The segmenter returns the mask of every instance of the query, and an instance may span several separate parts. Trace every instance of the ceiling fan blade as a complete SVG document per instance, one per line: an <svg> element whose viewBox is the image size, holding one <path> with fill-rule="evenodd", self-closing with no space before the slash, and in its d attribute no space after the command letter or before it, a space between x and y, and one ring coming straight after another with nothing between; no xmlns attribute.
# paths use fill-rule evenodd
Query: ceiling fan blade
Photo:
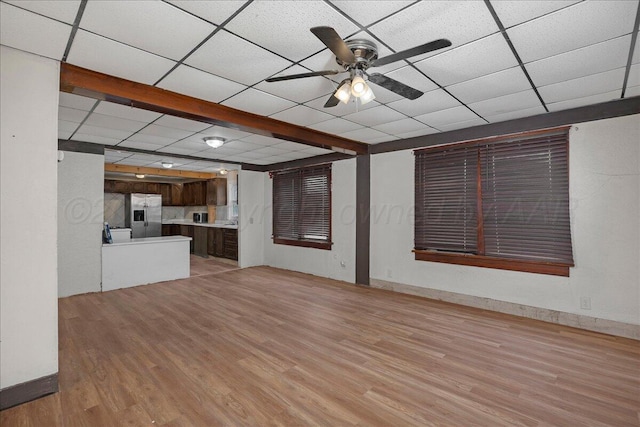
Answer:
<svg viewBox="0 0 640 427"><path fill-rule="evenodd" d="M266 82L275 82L303 78L318 76L332 75L339 74L345 71L331 70L323 70L325 71L320 71L296 74L283 76L273 77L265 79Z"/></svg>
<svg viewBox="0 0 640 427"><path fill-rule="evenodd" d="M371 66L380 66L415 56L451 46L451 42L446 39L439 39L434 41L409 49L375 60Z"/></svg>
<svg viewBox="0 0 640 427"><path fill-rule="evenodd" d="M349 79L348 78L343 80L343 81L339 83L335 91L329 97L324 105L324 109L325 108L335 107L340 101L335 95L345 82L349 81Z"/></svg>
<svg viewBox="0 0 640 427"><path fill-rule="evenodd" d="M315 35L343 62L348 64L352 64L356 62L356 57L347 45L332 27L322 26L310 28L310 31Z"/></svg>
<svg viewBox="0 0 640 427"><path fill-rule="evenodd" d="M423 92L406 85L398 81L378 73L374 73L369 75L369 81L389 90L402 96L409 99L413 100L418 98L423 95Z"/></svg>

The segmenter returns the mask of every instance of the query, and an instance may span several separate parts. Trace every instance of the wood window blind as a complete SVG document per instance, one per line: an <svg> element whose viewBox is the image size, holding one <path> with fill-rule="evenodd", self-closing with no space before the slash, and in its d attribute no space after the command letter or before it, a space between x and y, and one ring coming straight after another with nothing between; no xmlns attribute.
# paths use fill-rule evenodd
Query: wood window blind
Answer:
<svg viewBox="0 0 640 427"><path fill-rule="evenodd" d="M547 132L538 132L528 135L415 150L415 250L417 259L433 260L483 266L479 259L487 260L490 267L541 272L532 267L533 262L565 266L563 270L551 270L550 274L568 275L568 266L573 266L569 205L568 152L568 130L564 128ZM512 260L522 262L515 267L495 260ZM448 254L457 254L467 257L462 261ZM426 253L437 252L437 256L426 257Z"/></svg>
<svg viewBox="0 0 640 427"><path fill-rule="evenodd" d="M314 247L324 249L330 249L331 245L331 164L310 167L273 173L273 237L275 243Z"/></svg>

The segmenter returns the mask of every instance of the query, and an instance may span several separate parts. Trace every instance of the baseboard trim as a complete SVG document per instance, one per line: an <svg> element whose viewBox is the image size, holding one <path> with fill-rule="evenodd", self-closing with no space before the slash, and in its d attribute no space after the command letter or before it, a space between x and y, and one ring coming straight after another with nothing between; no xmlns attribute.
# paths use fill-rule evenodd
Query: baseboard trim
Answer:
<svg viewBox="0 0 640 427"><path fill-rule="evenodd" d="M54 393L58 391L58 373L50 375L8 387L4 389L0 390L0 410L2 410L25 403L38 398Z"/></svg>
<svg viewBox="0 0 640 427"><path fill-rule="evenodd" d="M577 328L631 339L640 340L640 325L631 324L542 308L507 302L487 298L461 294L452 292L386 281L372 278L369 283L371 287L383 289L467 306L544 321Z"/></svg>

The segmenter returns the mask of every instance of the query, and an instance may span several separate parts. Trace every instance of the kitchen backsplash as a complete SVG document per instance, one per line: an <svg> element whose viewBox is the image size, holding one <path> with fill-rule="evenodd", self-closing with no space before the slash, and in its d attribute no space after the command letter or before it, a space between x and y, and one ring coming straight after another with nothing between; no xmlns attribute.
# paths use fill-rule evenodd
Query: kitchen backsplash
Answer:
<svg viewBox="0 0 640 427"><path fill-rule="evenodd" d="M104 221L109 223L110 227L125 227L125 198L124 194L116 193L104 193Z"/></svg>
<svg viewBox="0 0 640 427"><path fill-rule="evenodd" d="M163 206L162 209L162 219L164 220L179 219L183 219L185 216L185 207Z"/></svg>

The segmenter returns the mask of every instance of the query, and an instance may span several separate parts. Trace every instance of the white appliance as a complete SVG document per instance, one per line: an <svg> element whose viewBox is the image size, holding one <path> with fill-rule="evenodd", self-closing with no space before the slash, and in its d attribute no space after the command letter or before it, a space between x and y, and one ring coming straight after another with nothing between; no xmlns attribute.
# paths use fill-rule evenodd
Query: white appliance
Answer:
<svg viewBox="0 0 640 427"><path fill-rule="evenodd" d="M132 238L159 237L162 235L162 197L158 194L150 194L132 193L125 196L125 225L131 229Z"/></svg>

